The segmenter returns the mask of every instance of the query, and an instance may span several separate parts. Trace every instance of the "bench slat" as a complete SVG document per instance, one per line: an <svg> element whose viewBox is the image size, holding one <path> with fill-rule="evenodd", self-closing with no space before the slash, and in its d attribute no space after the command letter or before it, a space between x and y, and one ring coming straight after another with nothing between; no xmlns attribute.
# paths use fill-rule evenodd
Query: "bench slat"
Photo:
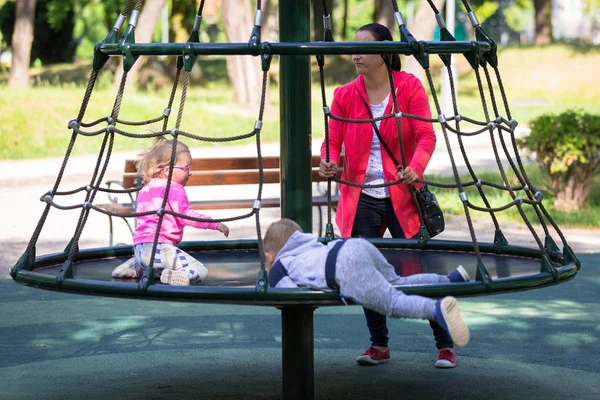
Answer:
<svg viewBox="0 0 600 400"><path fill-rule="evenodd" d="M197 172L193 172L187 183L188 186L204 186L254 184L259 183L259 172L256 170L242 170L240 171L229 171L211 172L207 171ZM279 170L265 170L263 173L263 180L264 184L268 184L279 183ZM134 183L138 174L132 173L124 175L123 182L123 187L128 188L136 187Z"/></svg>
<svg viewBox="0 0 600 400"><path fill-rule="evenodd" d="M206 171L198 172L193 172L187 183L188 186L213 186L230 185L255 184L259 184L259 172L255 170L251 171L241 170L243 171L232 171L210 172ZM265 170L263 173L263 184L275 184L280 182L279 170ZM136 173L124 174L123 181L123 188L131 188L136 187L134 183L137 177ZM325 182L328 180L320 176L317 169L313 169L311 173L311 178L312 182Z"/></svg>
<svg viewBox="0 0 600 400"><path fill-rule="evenodd" d="M201 170L199 171L193 171L187 183L188 186L214 186L229 185L252 184L258 184L259 180L259 174L258 170L219 170L218 172ZM279 169L263 169L264 184L272 184L280 182ZM123 180L123 188L131 188L135 187L135 183L137 176L136 172L124 173ZM318 173L318 168L313 167L311 174L311 178L312 182L326 182L328 179L321 177ZM340 166L338 176L341 174L342 169Z"/></svg>

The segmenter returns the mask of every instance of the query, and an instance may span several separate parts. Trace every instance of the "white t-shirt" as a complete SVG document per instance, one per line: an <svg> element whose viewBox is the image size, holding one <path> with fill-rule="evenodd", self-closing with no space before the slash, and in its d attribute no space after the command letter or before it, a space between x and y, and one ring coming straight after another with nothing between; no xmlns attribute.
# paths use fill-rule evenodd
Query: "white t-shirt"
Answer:
<svg viewBox="0 0 600 400"><path fill-rule="evenodd" d="M381 153L381 147L379 139L373 127L373 136L368 163L365 175L364 184L372 185L385 183ZM375 198L385 198L389 197L389 191L387 187L383 187L379 188L363 188L361 192ZM389 96L387 96L383 102L376 105L370 104L372 112L373 118L382 117L389 102ZM376 123L378 130L381 121L377 121Z"/></svg>

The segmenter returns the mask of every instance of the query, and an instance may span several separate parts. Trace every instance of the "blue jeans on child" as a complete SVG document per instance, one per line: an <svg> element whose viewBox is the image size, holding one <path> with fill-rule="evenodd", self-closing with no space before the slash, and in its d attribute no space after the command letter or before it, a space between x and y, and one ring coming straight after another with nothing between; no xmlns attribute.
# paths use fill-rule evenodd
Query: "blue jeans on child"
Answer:
<svg viewBox="0 0 600 400"><path fill-rule="evenodd" d="M393 238L405 238L405 235L394 212L390 198L374 198L363 193L360 197L352 232L352 237L374 238L381 238L387 227ZM372 346L388 347L388 332L386 320L386 316L369 309L363 308L371 338ZM433 331L437 349L453 348L453 343L447 332L436 322L430 320L430 325Z"/></svg>

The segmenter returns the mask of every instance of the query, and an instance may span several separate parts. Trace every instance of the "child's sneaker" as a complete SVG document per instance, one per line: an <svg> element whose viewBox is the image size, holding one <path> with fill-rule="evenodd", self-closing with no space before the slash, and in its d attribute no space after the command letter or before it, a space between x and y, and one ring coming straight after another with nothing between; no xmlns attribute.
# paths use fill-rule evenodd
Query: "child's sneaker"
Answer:
<svg viewBox="0 0 600 400"><path fill-rule="evenodd" d="M377 349L373 347L369 347L363 354L356 358L356 362L361 365L376 365L380 363L387 362L391 360L391 354L389 349L384 352Z"/></svg>
<svg viewBox="0 0 600 400"><path fill-rule="evenodd" d="M436 368L454 368L457 364L457 360L456 355L452 349L446 348L440 350L437 358L434 364Z"/></svg>
<svg viewBox="0 0 600 400"><path fill-rule="evenodd" d="M454 297L448 296L436 302L434 312L435 319L449 334L455 344L460 347L463 347L467 345L470 339L470 335L469 330L464 321L461 315L460 309L457 301Z"/></svg>
<svg viewBox="0 0 600 400"><path fill-rule="evenodd" d="M136 269L136 260L134 256L117 267L112 271L111 276L114 278L129 279L133 279L138 278L138 272Z"/></svg>
<svg viewBox="0 0 600 400"><path fill-rule="evenodd" d="M187 272L175 270L165 269L161 272L160 281L164 284L175 286L190 286L190 282Z"/></svg>
<svg viewBox="0 0 600 400"><path fill-rule="evenodd" d="M471 280L469 275L465 269L462 265L459 265L456 270L453 271L447 275L448 278L450 282L468 282Z"/></svg>

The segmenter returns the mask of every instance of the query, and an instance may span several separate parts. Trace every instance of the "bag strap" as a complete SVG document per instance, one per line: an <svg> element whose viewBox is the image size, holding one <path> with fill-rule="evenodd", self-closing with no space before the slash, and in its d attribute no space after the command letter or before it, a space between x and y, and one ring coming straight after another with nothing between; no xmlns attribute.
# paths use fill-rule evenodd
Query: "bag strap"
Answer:
<svg viewBox="0 0 600 400"><path fill-rule="evenodd" d="M392 160L399 170L404 169L397 160L381 136L381 135L375 121L372 121L373 128L381 144L384 148ZM370 107L366 101L361 95L361 99L366 108L371 119L373 119L373 115ZM424 185L421 190L428 191L427 185Z"/></svg>
<svg viewBox="0 0 600 400"><path fill-rule="evenodd" d="M410 186L409 185L409 189L413 198L418 215L422 225L424 225L425 218L424 217L424 213L419 204L417 198L420 193L428 191L427 185L424 185L421 190L417 190ZM371 121L376 134L379 139L380 143L388 154L400 172L403 168L397 160L381 136L381 135L375 121ZM364 98L360 95L361 99L367 110L370 118L373 119L373 115L371 109L369 105Z"/></svg>
<svg viewBox="0 0 600 400"><path fill-rule="evenodd" d="M403 168L397 160L381 136L379 130L375 121L372 121L373 128L381 144L399 170ZM360 97L368 112L370 119L373 119L373 115L371 109L369 105L366 101L361 95Z"/></svg>

